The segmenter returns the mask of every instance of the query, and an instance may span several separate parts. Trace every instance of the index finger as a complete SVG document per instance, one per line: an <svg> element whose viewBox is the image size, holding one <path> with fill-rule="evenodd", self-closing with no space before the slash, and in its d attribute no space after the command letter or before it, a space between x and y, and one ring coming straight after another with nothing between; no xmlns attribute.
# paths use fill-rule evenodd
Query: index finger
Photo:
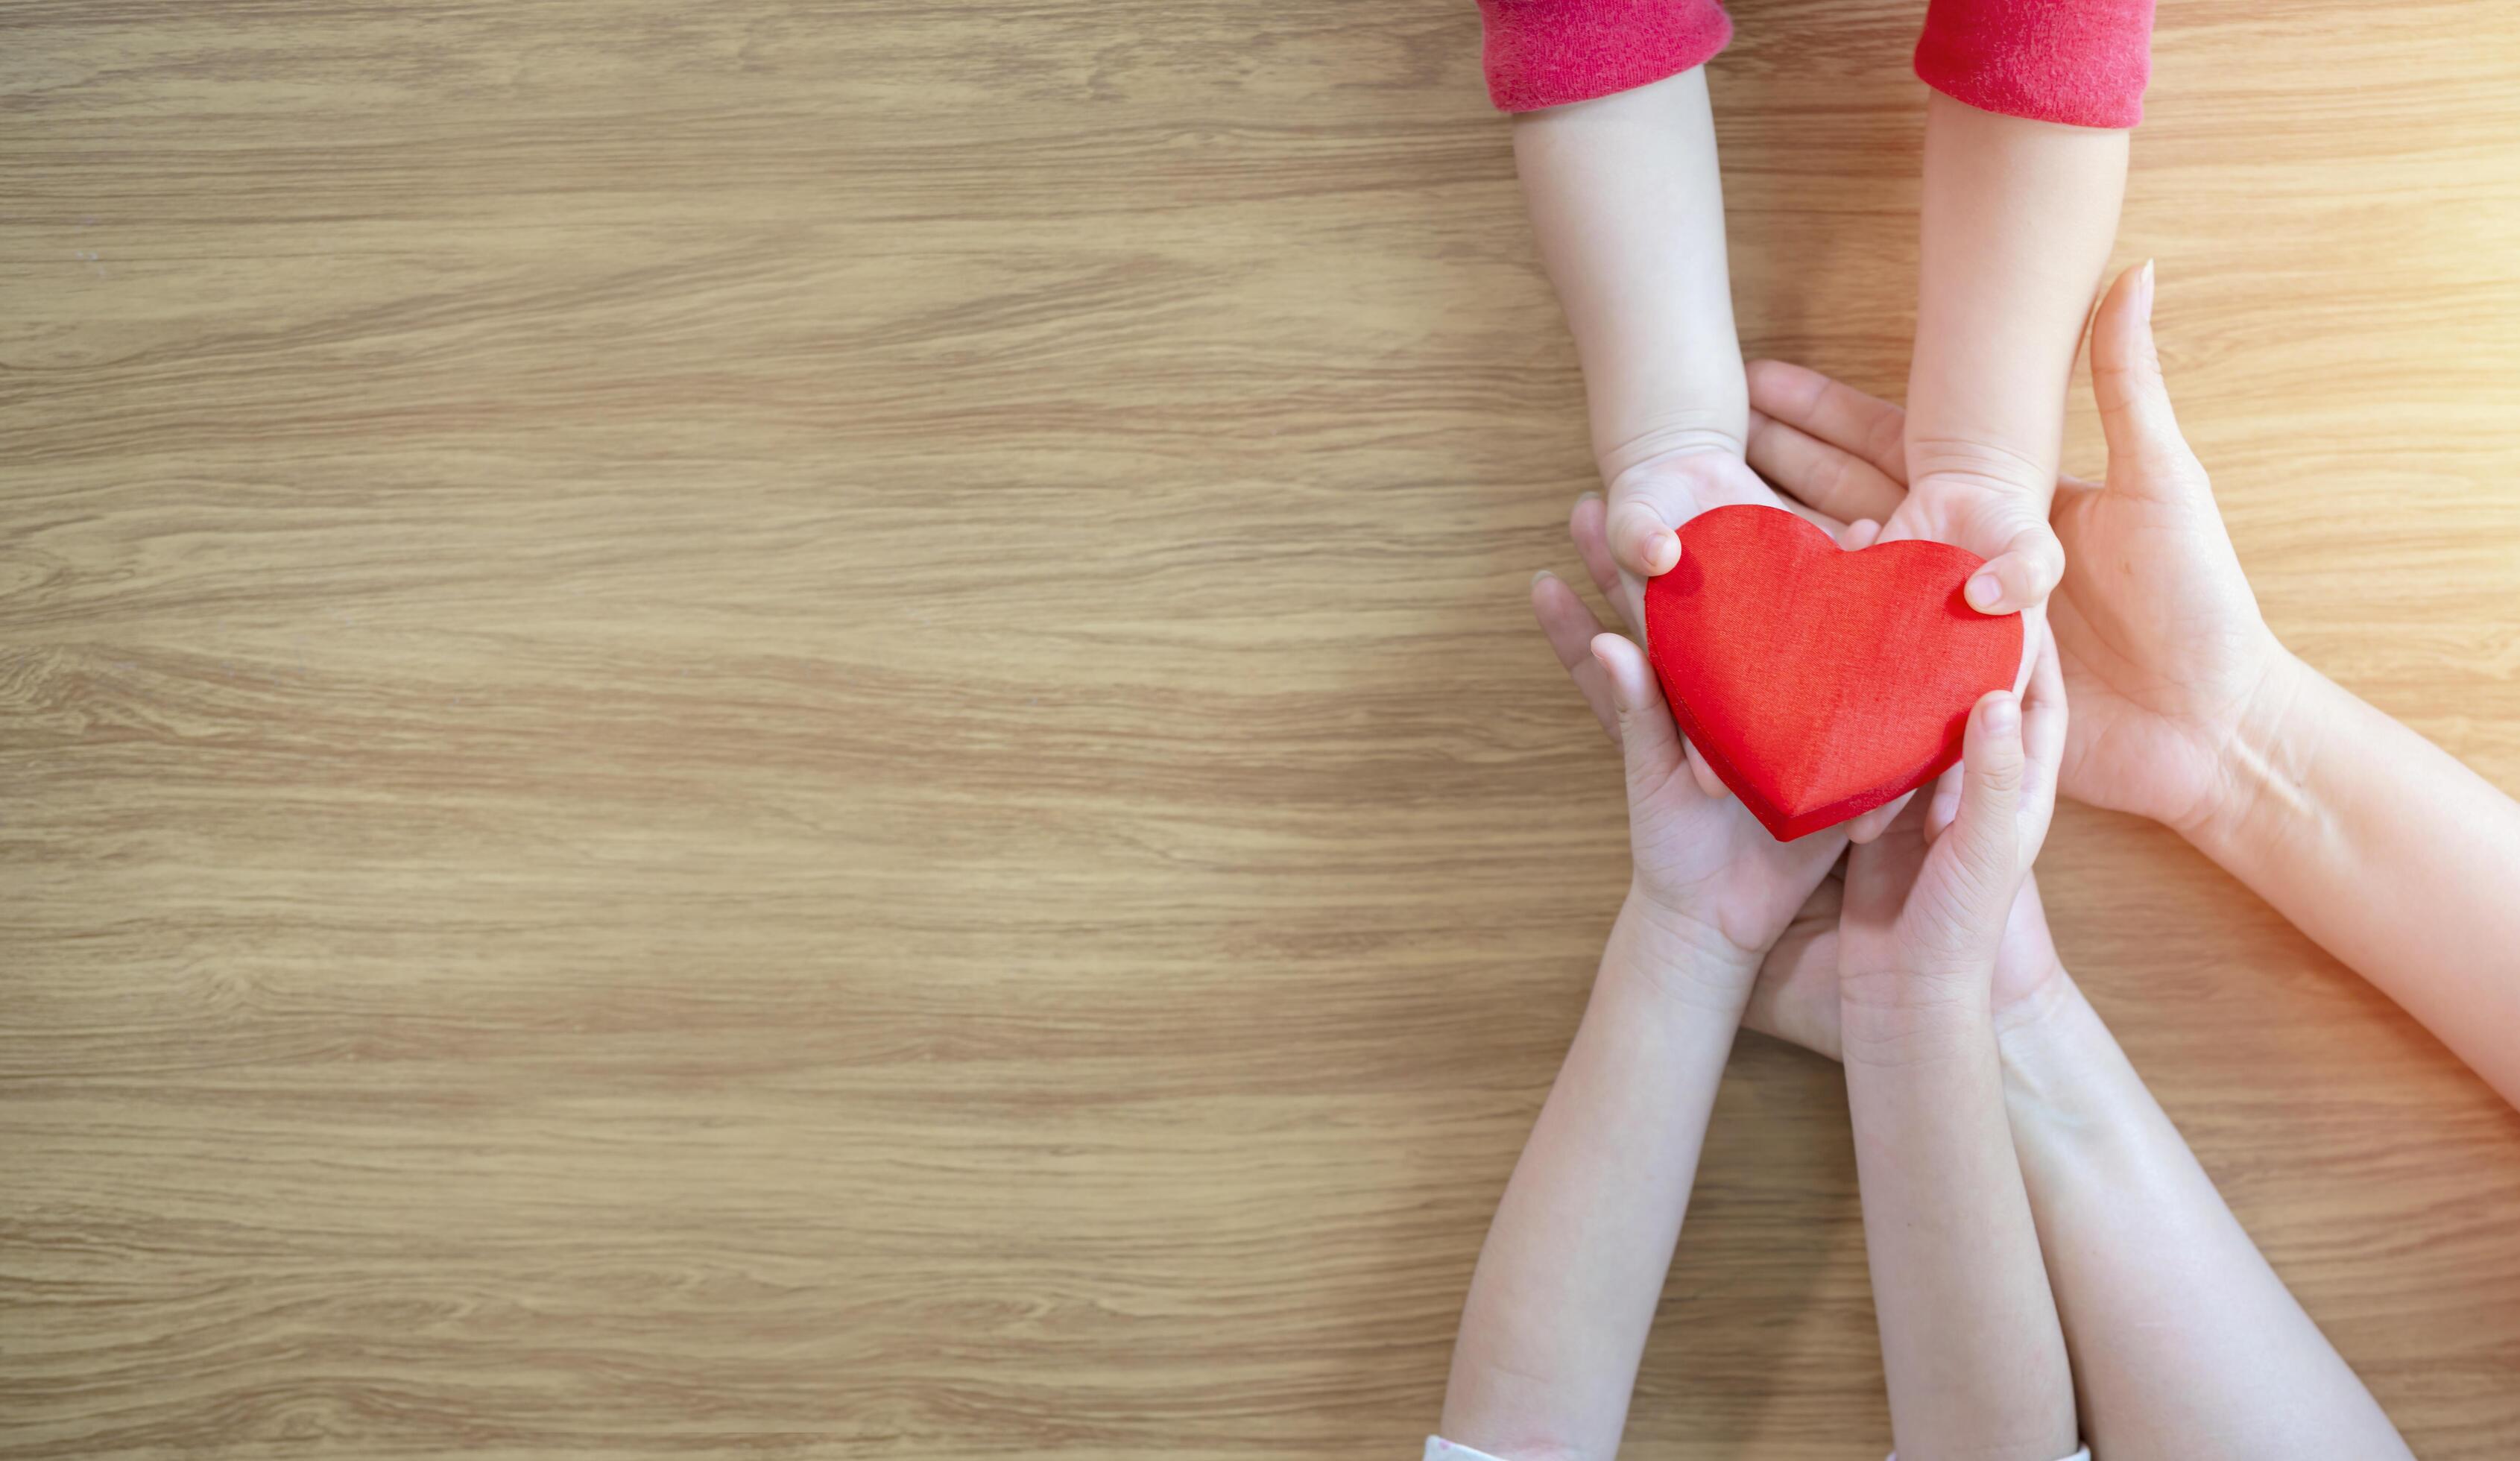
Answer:
<svg viewBox="0 0 2520 1461"><path fill-rule="evenodd" d="M1809 368L1783 361L1765 359L1751 362L1744 369L1752 407L1875 468L1899 486L1907 485L1903 410Z"/></svg>

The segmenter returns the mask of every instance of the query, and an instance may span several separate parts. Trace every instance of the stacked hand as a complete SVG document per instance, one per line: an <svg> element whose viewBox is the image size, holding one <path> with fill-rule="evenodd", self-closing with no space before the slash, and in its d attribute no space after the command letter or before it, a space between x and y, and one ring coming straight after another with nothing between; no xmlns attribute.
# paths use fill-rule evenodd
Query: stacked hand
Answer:
<svg viewBox="0 0 2520 1461"><path fill-rule="evenodd" d="M2122 274L2098 309L2092 336L2092 379L2109 451L2105 480L2099 486L2067 479L2058 484L2052 520L2066 559L2048 613L2074 718L2061 768L2063 793L2093 805L2144 815L2184 830L2214 813L2227 792L2219 769L2256 703L2277 694L2289 660L2263 620L2214 502L2205 472L2178 431L2149 326L2153 284L2149 265ZM1766 478L1821 515L1845 521L1893 518L1909 503L1899 409L1801 367L1761 361L1749 371L1755 417L1748 457Z"/></svg>
<svg viewBox="0 0 2520 1461"><path fill-rule="evenodd" d="M2053 649L2036 645L2028 694L2009 717L1993 696L1972 714L1963 763L1927 809L1905 811L1837 877L1825 877L1847 841L1835 832L1778 845L1736 805L1674 730L1642 653L1627 638L1606 634L1572 587L1545 573L1534 584L1534 607L1554 650L1628 759L1638 891L1766 961L1744 1018L1753 1027L1835 1056L1841 1044L1841 1003L1913 994L1927 950L1945 970L2002 950L1984 996L1995 1019L2037 1001L2059 978L2035 888L2026 878L2054 792L2187 829L2220 811L2229 792L2224 770L2249 717L2287 690L2290 660L2265 625L2215 506L2204 472L2178 433L2150 334L2150 266L2123 274L2102 303L2092 333L2093 379L2110 451L2104 483L2059 482L2051 519L2065 561L2050 606ZM1885 536L1911 503L1901 411L1801 367L1761 361L1750 369L1754 416L1747 462L1851 548ZM1775 500L1720 453L1700 453L1632 469L1614 481L1612 506L1588 496L1574 509L1569 532L1594 583L1637 627L1634 562L1677 563L1670 526L1722 502ZM1946 495L1920 517L1939 514L1982 511ZM1972 796L1987 809L1957 839L1944 830L1971 817ZM1896 966L1908 982L1853 980Z"/></svg>
<svg viewBox="0 0 2520 1461"><path fill-rule="evenodd" d="M1634 867L1631 902L1700 946L1710 956L1700 963L1726 987L1698 992L1738 1009L1767 950L1776 942L1844 848L1843 835L1826 832L1780 845L1723 788L1692 750L1685 748L1643 651L1636 641L1605 629L1572 587L1545 572L1534 577L1534 610L1562 665L1624 754ZM1615 604L1628 605L1602 541L1603 503L1588 494L1575 508L1572 532L1599 588Z"/></svg>

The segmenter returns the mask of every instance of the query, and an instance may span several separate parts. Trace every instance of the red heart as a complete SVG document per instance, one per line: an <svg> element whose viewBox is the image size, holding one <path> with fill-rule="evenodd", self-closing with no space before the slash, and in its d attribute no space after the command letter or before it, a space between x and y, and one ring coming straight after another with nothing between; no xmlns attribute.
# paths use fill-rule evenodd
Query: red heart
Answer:
<svg viewBox="0 0 2520 1461"><path fill-rule="evenodd" d="M1676 569L1649 581L1643 603L1649 655L1678 723L1716 773L1778 840L1788 841L1853 817L1926 782L1958 760L1967 714L1982 694L2012 686L2022 653L2020 616L1987 616L1966 606L1961 589L1983 559L1951 545L1912 539L1846 553L1819 527L1784 510L1731 505L1703 513L1680 529L1684 552Z"/></svg>

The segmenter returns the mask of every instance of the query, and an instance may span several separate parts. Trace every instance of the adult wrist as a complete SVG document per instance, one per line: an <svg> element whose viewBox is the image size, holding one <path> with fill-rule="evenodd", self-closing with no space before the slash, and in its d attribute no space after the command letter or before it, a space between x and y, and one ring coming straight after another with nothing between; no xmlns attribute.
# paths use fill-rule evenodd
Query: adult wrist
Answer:
<svg viewBox="0 0 2520 1461"><path fill-rule="evenodd" d="M2078 1016L2090 1008L2084 995L2060 963L2050 960L2050 967L2021 996L2004 1002L1992 1013L1998 1047L2006 1069L2036 1070L2052 1061Z"/></svg>
<svg viewBox="0 0 2520 1461"><path fill-rule="evenodd" d="M2059 978L2042 1008L2017 1020L2000 1021L1997 1040L2006 1112L2034 1193L2045 1185L2053 1197L2065 1191L2133 1192L2146 1187L2160 1149L2145 1088L2096 1012L2069 979Z"/></svg>
<svg viewBox="0 0 2520 1461"><path fill-rule="evenodd" d="M2226 865L2254 842L2280 834L2284 825L2312 812L2307 777L2319 729L2318 716L2305 712L2324 679L2277 643L2271 646L2266 665L2218 748L2212 793L2195 814L2171 824L2187 842Z"/></svg>
<svg viewBox="0 0 2520 1461"><path fill-rule="evenodd" d="M1746 948L1732 940L1713 919L1675 906L1633 883L1613 934L1613 950L1626 956L1619 961L1642 985L1663 1001L1737 1018L1746 1004L1767 949Z"/></svg>
<svg viewBox="0 0 2520 1461"><path fill-rule="evenodd" d="M1970 1055L1992 1041L1994 1017L1990 992L1982 982L1962 983L1912 976L1871 976L1854 982L1842 978L1839 1007L1840 1061L1846 1066L1902 1067L1927 1064Z"/></svg>

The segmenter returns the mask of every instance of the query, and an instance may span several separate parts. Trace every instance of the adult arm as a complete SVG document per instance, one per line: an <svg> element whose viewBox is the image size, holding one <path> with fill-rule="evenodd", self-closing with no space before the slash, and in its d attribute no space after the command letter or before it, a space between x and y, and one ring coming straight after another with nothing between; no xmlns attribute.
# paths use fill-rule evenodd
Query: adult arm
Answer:
<svg viewBox="0 0 2520 1461"><path fill-rule="evenodd" d="M2073 1367L2085 1438L2107 1461L2210 1455L2239 1461L2315 1456L2393 1457L2408 1454L2385 1415L2248 1238L2179 1133L2057 959L2034 885L2025 885L2008 915L1991 996L2009 1130ZM1744 1020L1747 1026L1835 1058L1841 1051L1836 890L1827 886L1768 958Z"/></svg>
<svg viewBox="0 0 2520 1461"><path fill-rule="evenodd" d="M2045 832L2066 728L2061 685L2051 651L2041 656L2024 703L2007 692L1985 696L1967 719L1958 816L1928 847L1922 807L1910 807L1878 841L1849 852L1837 939L1841 1037L1868 1260L1897 1450L1909 1457L2051 1461L2076 1449L2075 1401L2066 1347L2007 1121L1991 996L2007 913Z"/></svg>
<svg viewBox="0 0 2520 1461"><path fill-rule="evenodd" d="M2011 1125L2084 1401L2082 1418L2095 1454L2119 1461L2209 1455L2242 1461L2322 1456L2404 1457L2409 1453L2385 1414L2260 1254L2099 1019L2060 969L2045 992L2003 1031L2004 1083Z"/></svg>
<svg viewBox="0 0 2520 1461"><path fill-rule="evenodd" d="M2225 790L2208 815L2182 829L2190 840L2316 940L2411 1013L2507 1100L2520 1106L2520 803L2443 750L2285 653L2246 708L2222 761Z"/></svg>
<svg viewBox="0 0 2520 1461"><path fill-rule="evenodd" d="M2074 556L2052 616L2075 716L2064 768L2065 792L2089 802L2152 818L2174 828L2417 1018L2513 1105L2520 1092L2520 803L2440 749L2300 662L2266 626L2216 506L2207 473L2182 438L2149 324L2154 284L2150 266L2125 273L2094 319L2092 382L2109 449L2105 486L2067 485L2053 519ZM1762 362L1751 374L1763 419L1751 455L1765 476L1820 513L1840 519L1877 518L1897 510L1904 465L1887 444L1904 436L1899 410L1797 367Z"/></svg>
<svg viewBox="0 0 2520 1461"><path fill-rule="evenodd" d="M1672 997L1676 982L1658 973L1708 960L1700 942L1667 926L1647 899L1631 895L1611 935L1585 1017L1496 1212L1465 1304L1443 1412L1443 1435L1501 1458L1609 1458L1617 1448L1643 1345L1679 1234L1714 1097L1738 1021L1739 1007ZM1747 992L1746 978L1715 982Z"/></svg>

